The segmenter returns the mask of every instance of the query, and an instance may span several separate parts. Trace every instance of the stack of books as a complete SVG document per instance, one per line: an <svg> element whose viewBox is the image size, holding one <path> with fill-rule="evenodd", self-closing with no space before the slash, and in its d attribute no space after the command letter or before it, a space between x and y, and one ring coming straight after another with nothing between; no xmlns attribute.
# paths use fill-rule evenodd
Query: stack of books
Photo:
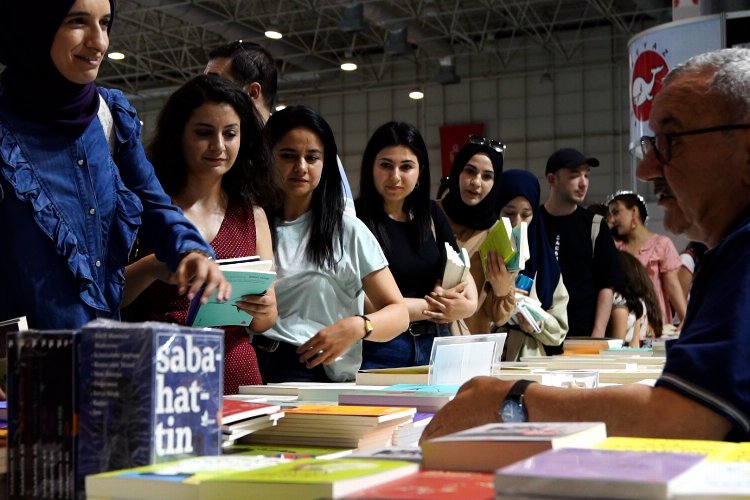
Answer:
<svg viewBox="0 0 750 500"><path fill-rule="evenodd" d="M285 415L277 405L253 402L249 402L224 398L221 423L223 446L231 446L236 440L253 432L276 425L277 421Z"/></svg>
<svg viewBox="0 0 750 500"><path fill-rule="evenodd" d="M360 448L367 447L386 446L392 443L394 431L398 426L412 421L416 408L356 406L309 405L301 405L297 407L285 410L285 417L274 427L261 430L247 436L242 442L274 444L290 444L315 446Z"/></svg>
<svg viewBox="0 0 750 500"><path fill-rule="evenodd" d="M454 398L459 386L455 385L398 384L397 384L376 391L355 389L344 391L339 395L338 402L343 405L388 406L394 406L415 407L419 413L435 413Z"/></svg>

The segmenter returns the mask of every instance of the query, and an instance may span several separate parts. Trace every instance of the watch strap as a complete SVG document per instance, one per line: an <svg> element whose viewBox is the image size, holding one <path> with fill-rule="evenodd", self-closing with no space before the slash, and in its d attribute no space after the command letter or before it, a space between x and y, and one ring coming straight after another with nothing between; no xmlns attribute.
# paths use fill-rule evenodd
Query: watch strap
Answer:
<svg viewBox="0 0 750 500"><path fill-rule="evenodd" d="M505 399L510 399L516 401L521 402L521 398L524 394L529 385L533 384L534 381L522 379L515 382L511 388L508 392Z"/></svg>
<svg viewBox="0 0 750 500"><path fill-rule="evenodd" d="M363 319L365 323L365 333L361 340L364 340L366 339L373 333L374 329L371 320L365 315L356 315L359 317Z"/></svg>

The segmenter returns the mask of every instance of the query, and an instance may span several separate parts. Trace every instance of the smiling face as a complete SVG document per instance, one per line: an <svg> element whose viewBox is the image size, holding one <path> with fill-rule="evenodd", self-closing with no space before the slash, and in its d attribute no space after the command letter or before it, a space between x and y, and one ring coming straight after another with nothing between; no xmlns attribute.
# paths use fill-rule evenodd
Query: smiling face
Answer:
<svg viewBox="0 0 750 500"><path fill-rule="evenodd" d="M530 223L534 215L532 206L528 199L522 196L517 196L509 201L500 211L500 216L507 217L510 221L513 228L522 222Z"/></svg>
<svg viewBox="0 0 750 500"><path fill-rule="evenodd" d="M273 149L274 164L280 173L286 198L300 200L309 206L313 192L320 182L324 161L324 145L316 133L309 129L300 127L292 129L280 139Z"/></svg>
<svg viewBox="0 0 750 500"><path fill-rule="evenodd" d="M377 191L383 198L385 204L403 204L404 199L414 190L419 178L420 168L418 158L411 149L404 145L384 147L375 157L373 168L373 180Z"/></svg>
<svg viewBox="0 0 750 500"><path fill-rule="evenodd" d="M183 156L185 160L189 174L202 176L209 175L220 177L227 173L236 160L240 147L240 118L232 106L226 103L207 102L194 110L184 128L182 140Z"/></svg>
<svg viewBox="0 0 750 500"><path fill-rule="evenodd" d="M111 17L110 4L108 0L77 0L63 20L55 35L50 52L51 59L58 71L69 81L79 84L86 84L92 82L96 79L100 66L109 44L109 39L107 31Z"/></svg>
<svg viewBox="0 0 750 500"><path fill-rule="evenodd" d="M641 180L659 181L656 190L658 204L665 209L665 219L681 225L689 238L713 246L717 244L744 208L748 183L748 168L750 164L750 133L746 130L701 134L672 138L671 160L667 163L660 162L652 150L639 164L637 174ZM710 127L725 124L727 110L707 90L714 71L710 70L686 73L669 82L654 99L649 122L654 134L666 134Z"/></svg>
<svg viewBox="0 0 750 500"><path fill-rule="evenodd" d="M484 154L474 154L460 172L458 181L462 200L466 205L475 206L481 202L489 193L494 185L494 171L492 163L488 156Z"/></svg>

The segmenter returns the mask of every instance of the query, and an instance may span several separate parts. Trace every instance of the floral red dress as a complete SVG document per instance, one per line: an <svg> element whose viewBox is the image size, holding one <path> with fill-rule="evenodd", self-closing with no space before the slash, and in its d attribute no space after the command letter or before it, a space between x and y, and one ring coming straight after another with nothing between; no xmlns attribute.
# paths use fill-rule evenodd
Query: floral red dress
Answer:
<svg viewBox="0 0 750 500"><path fill-rule="evenodd" d="M254 348L249 342L249 333L244 327L225 327L224 394L237 394L239 385L261 384L262 380ZM145 321L159 321L185 324L189 302L185 296L178 295L176 286L157 281L150 286L128 307L125 316L128 320ZM218 259L240 257L256 254L256 236L254 216L252 207L239 205L230 205L227 210L218 232L211 244ZM139 258L145 256L137 254Z"/></svg>

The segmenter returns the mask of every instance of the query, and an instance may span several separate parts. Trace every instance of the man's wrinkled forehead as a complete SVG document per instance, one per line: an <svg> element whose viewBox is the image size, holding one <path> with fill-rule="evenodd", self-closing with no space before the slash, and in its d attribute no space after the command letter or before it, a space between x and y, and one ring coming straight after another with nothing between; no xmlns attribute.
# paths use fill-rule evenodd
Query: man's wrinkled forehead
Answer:
<svg viewBox="0 0 750 500"><path fill-rule="evenodd" d="M714 73L713 69L707 71L686 73L668 82L655 97L649 120L650 127L655 133L671 125L678 127L685 127L685 121L694 120L696 116L700 116L712 112L713 106L710 104L714 101L708 91L708 86Z"/></svg>

